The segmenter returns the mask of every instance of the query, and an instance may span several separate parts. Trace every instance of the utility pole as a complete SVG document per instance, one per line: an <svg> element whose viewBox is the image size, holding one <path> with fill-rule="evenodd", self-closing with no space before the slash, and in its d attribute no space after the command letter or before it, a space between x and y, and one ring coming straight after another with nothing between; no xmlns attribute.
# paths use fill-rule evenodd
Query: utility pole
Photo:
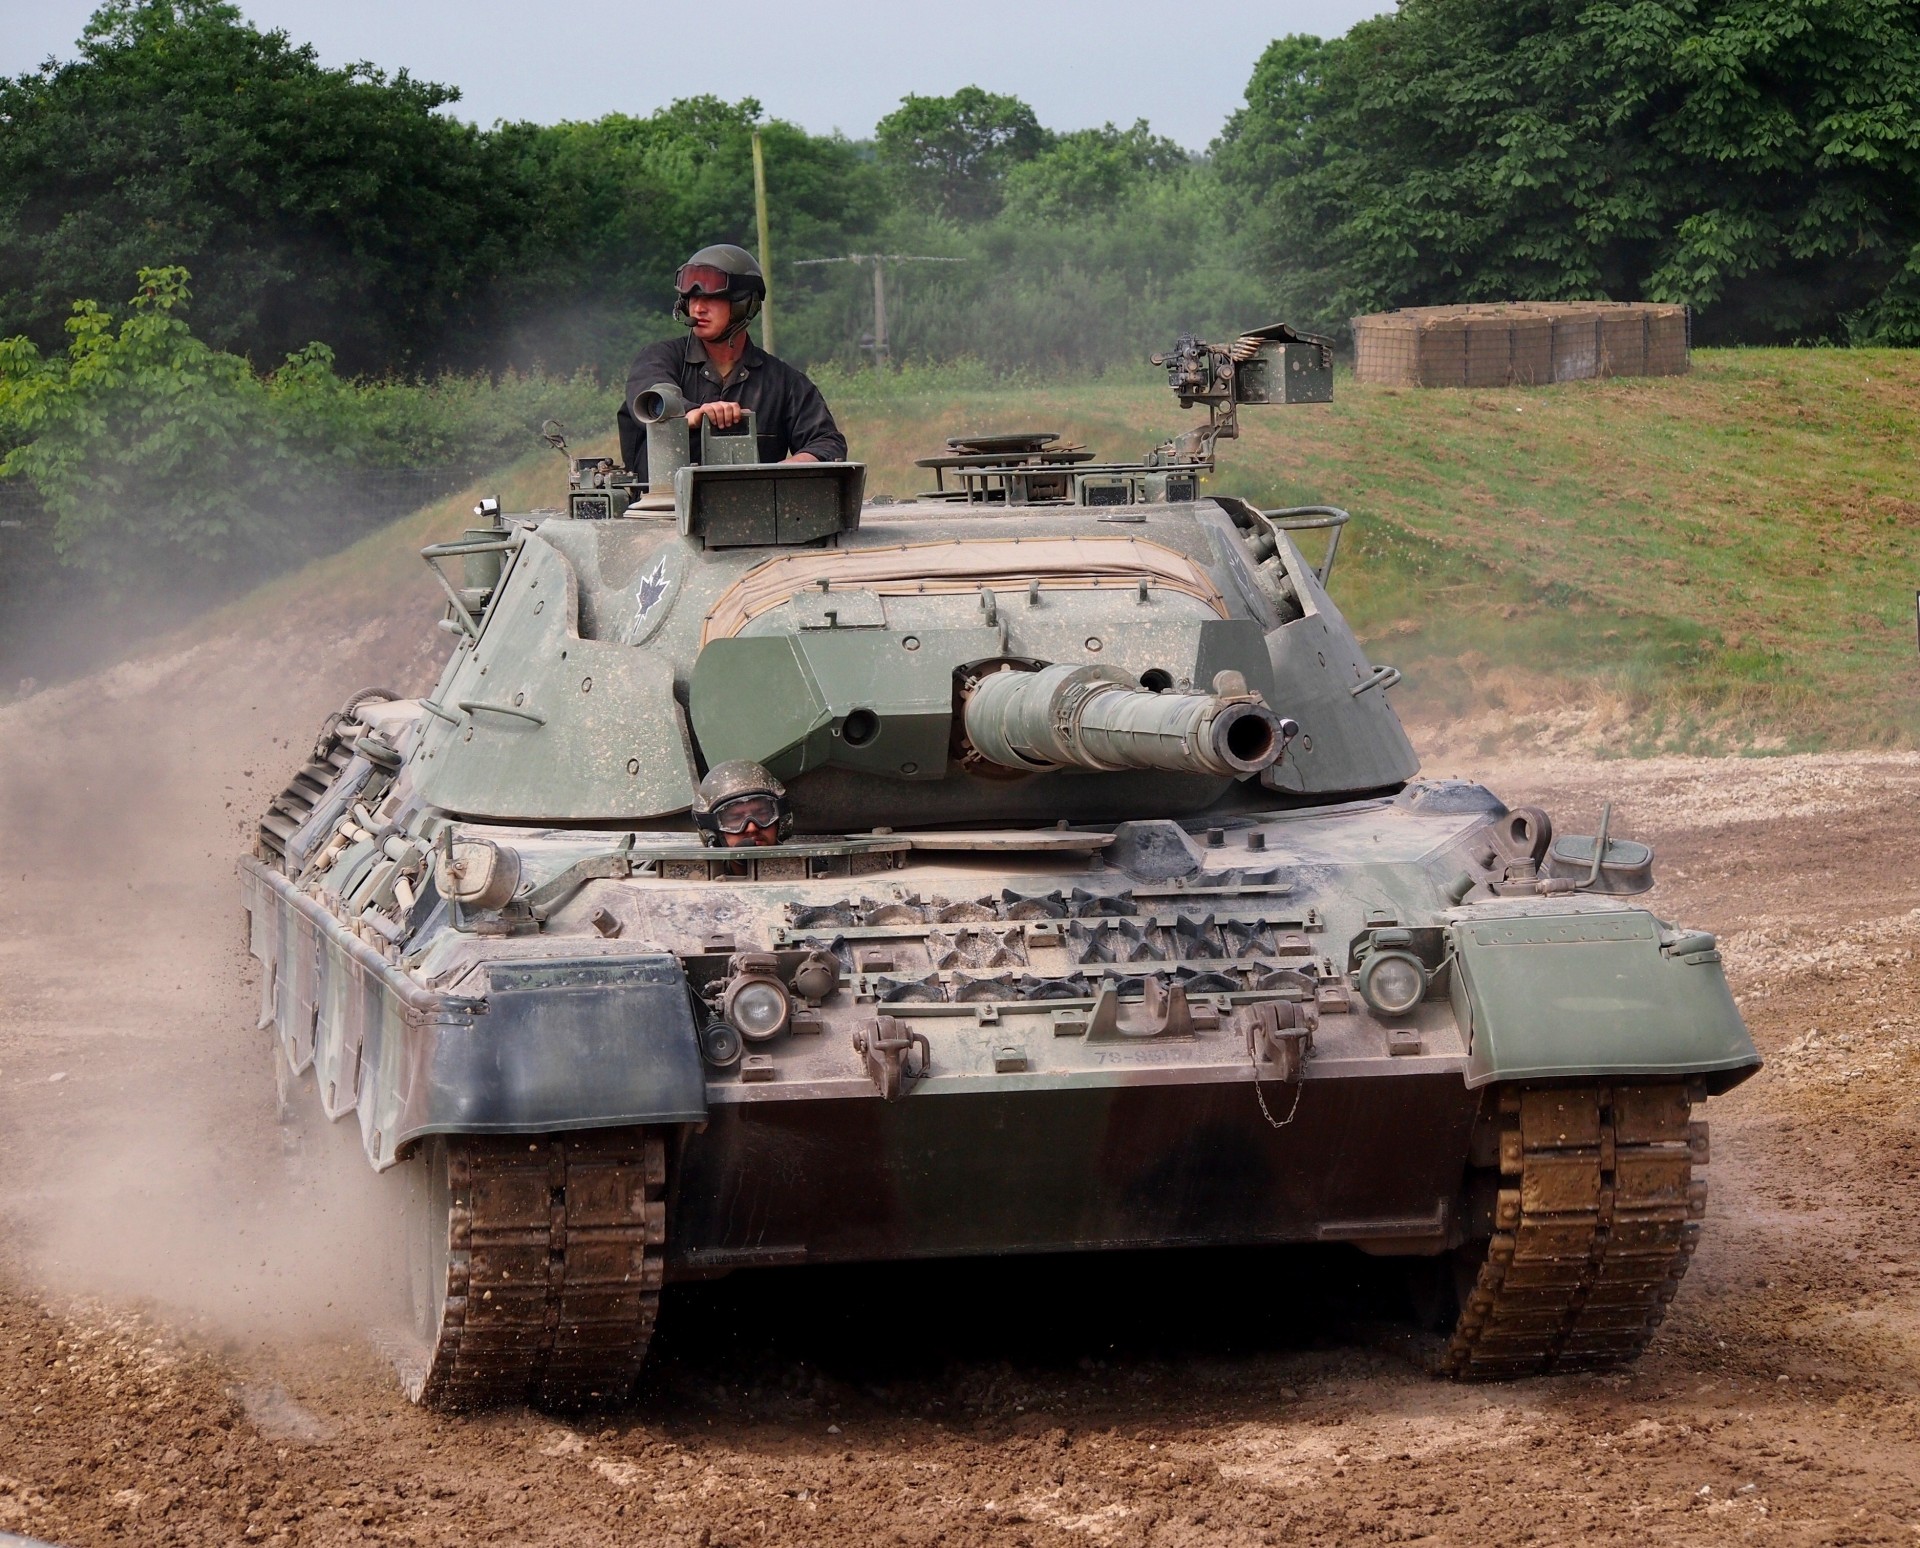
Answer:
<svg viewBox="0 0 1920 1548"><path fill-rule="evenodd" d="M879 254L851 254L842 257L796 260L793 266L800 266L848 263L871 265L872 273L874 316L872 343L876 367L890 362L890 349L888 337L884 269L887 264L915 262L958 263L968 261L962 258L925 255Z"/></svg>
<svg viewBox="0 0 1920 1548"><path fill-rule="evenodd" d="M774 333L772 279L767 195L761 133L756 128L751 136L759 261L766 289L761 312L761 346L769 353L774 352Z"/></svg>

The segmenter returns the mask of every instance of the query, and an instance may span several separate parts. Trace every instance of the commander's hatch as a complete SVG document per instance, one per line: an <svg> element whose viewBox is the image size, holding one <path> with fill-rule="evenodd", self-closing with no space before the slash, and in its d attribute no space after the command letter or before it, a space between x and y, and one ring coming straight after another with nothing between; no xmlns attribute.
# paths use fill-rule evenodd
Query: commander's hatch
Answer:
<svg viewBox="0 0 1920 1548"><path fill-rule="evenodd" d="M679 532L709 548L805 545L858 529L864 489L864 463L807 463L690 464L674 475L675 506Z"/></svg>

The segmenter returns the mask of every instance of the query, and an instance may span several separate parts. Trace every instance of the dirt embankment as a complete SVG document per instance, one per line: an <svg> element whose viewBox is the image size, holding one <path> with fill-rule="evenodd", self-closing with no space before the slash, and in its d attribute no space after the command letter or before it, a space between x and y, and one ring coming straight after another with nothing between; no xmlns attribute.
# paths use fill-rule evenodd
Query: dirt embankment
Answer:
<svg viewBox="0 0 1920 1548"><path fill-rule="evenodd" d="M289 1152L278 1127L238 924L230 859L325 710L368 681L414 688L431 665L412 621L217 642L0 710L0 1491L0 1529L78 1544L870 1543L1145 1544L1395 1541L1910 1543L1920 1528L1920 966L1920 758L1451 764L1582 827L1612 798L1617 827L1660 845L1662 911L1718 931L1769 1068L1715 1107L1707 1239L1664 1331L1630 1373L1470 1389L1435 1382L1391 1267L1343 1254L1169 1254L1107 1261L749 1275L673 1293L641 1403L590 1423L515 1412L457 1421L409 1410L360 1327L380 1317L380 1189L323 1144Z"/></svg>

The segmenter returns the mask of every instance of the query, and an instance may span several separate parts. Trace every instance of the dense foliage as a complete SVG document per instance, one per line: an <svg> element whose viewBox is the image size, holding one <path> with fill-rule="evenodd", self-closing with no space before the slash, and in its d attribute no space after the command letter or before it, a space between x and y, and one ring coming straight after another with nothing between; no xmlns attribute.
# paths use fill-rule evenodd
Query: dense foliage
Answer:
<svg viewBox="0 0 1920 1548"><path fill-rule="evenodd" d="M889 332L894 361L976 359L1002 371L1087 370L1134 362L1184 327L1218 331L1243 326L1265 307L1261 285L1238 259L1223 192L1207 167L1142 123L1064 133L1030 132L1033 114L1017 101L968 89L944 99L911 97L876 130L876 171L895 195L868 248L903 260L888 262ZM857 362L872 331L871 267L789 267L779 278L788 300L779 342L809 358Z"/></svg>
<svg viewBox="0 0 1920 1548"><path fill-rule="evenodd" d="M122 295L141 267L187 266L196 276L198 331L211 347L271 362L323 338L352 373L545 366L617 374L640 342L669 329L670 274L690 251L715 240L754 244L750 141L761 133L771 189L778 344L803 360L857 362L871 323L871 269L789 267L798 258L884 252L964 258L963 264L892 269L894 358L976 356L1000 367L1079 368L1133 358L1179 323L1219 322L1256 304L1257 286L1230 263L1226 207L1208 170L1144 125L1053 134L1019 100L966 87L949 97L908 96L865 146L765 118L758 102L689 98L646 116L477 130L443 114L458 92L361 65L331 70L283 33L254 29L229 0L107 0L81 38L78 57L0 84L0 337L20 332L53 350L74 297Z"/></svg>
<svg viewBox="0 0 1920 1548"><path fill-rule="evenodd" d="M1002 183L1008 171L1048 150L1055 137L1039 125L1031 107L1018 99L966 87L947 99L907 95L898 109L880 121L874 134L878 157L895 192L911 204L957 218L980 218L998 209Z"/></svg>
<svg viewBox="0 0 1920 1548"><path fill-rule="evenodd" d="M196 337L184 317L190 296L184 269L142 270L139 293L119 321L95 301L80 301L67 322L68 348L47 357L23 336L0 342L0 445L10 446L0 472L32 483L52 520L50 544L66 561L115 583L226 567L248 575L327 548L354 534L353 511L338 495L354 474L374 467L490 467L529 448L532 428L548 415L585 421L603 406L604 393L592 379L442 377L431 385L342 379L326 346L310 344L267 375Z"/></svg>
<svg viewBox="0 0 1920 1548"><path fill-rule="evenodd" d="M75 297L123 294L140 267L183 264L200 279L210 343L274 358L319 336L356 369L386 370L440 359L494 326L490 278L517 263L533 206L525 187L499 174L506 145L434 110L458 99L455 91L361 65L329 70L281 33L256 31L224 0L108 0L88 24L76 58L0 84L0 335L25 330L50 343Z"/></svg>
<svg viewBox="0 0 1920 1548"><path fill-rule="evenodd" d="M1688 302L1698 310L1704 338L1746 342L1828 338L1920 343L1920 9L1907 0L1404 0L1396 12L1357 25L1342 39L1282 38L1266 51L1216 158L1282 308L1298 320L1330 323L1387 306L1488 299L1597 297Z"/></svg>
<svg viewBox="0 0 1920 1548"><path fill-rule="evenodd" d="M1075 370L1130 361L1182 324L1214 330L1270 313L1337 329L1359 310L1459 299L1612 297L1689 301L1706 339L1920 339L1920 10L1908 0L1411 0L1333 40L1282 37L1260 58L1241 108L1205 159L1154 135L1147 123L1056 133L1021 100L970 86L944 97L908 95L863 144L767 119L756 101L689 98L647 115L477 129L445 114L457 91L362 65L331 69L283 33L251 27L231 0L105 0L71 59L0 83L0 337L21 332L53 350L74 297L122 295L139 269L186 265L197 277L199 333L212 348L275 361L322 338L352 374L545 366L616 374L638 343L668 328L669 274L686 253L715 239L753 244L751 139L762 134L771 187L778 345L803 361L857 364L872 330L871 264L794 267L794 260L880 253L961 261L888 267L893 359L977 358L998 369Z"/></svg>

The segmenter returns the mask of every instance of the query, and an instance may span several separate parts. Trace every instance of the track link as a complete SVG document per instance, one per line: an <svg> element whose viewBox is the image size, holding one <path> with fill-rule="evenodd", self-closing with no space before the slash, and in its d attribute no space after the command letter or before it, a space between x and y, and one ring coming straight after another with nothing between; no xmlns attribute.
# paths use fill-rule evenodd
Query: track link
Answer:
<svg viewBox="0 0 1920 1548"><path fill-rule="evenodd" d="M557 1408L620 1402L630 1393L657 1319L665 1236L665 1150L662 1136L643 1130L618 1130L533 1138L460 1137L446 1140L425 1164L443 1167L415 1230L445 1230L446 1253L434 1255L433 1299L422 1325L428 1348L418 1367L405 1373L410 1398L438 1408L466 1408L525 1402Z"/></svg>
<svg viewBox="0 0 1920 1548"><path fill-rule="evenodd" d="M1614 1366L1638 1356L1661 1321L1694 1252L1704 1214L1706 1183L1693 1179L1693 1167L1708 1160L1706 1124L1692 1121L1689 1092L1680 1084L1502 1091L1498 1100L1500 1176L1488 1253L1468 1291L1442 1368L1461 1379L1494 1379Z"/></svg>

